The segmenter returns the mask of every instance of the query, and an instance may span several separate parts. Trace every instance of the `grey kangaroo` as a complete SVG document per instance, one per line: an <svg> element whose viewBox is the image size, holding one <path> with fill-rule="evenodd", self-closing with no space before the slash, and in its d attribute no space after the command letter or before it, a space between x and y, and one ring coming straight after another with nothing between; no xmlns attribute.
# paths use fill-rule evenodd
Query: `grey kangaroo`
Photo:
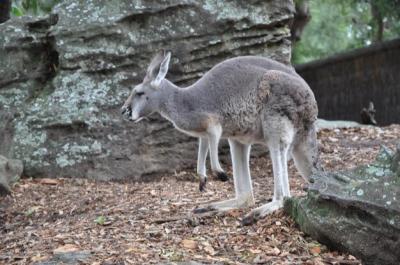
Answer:
<svg viewBox="0 0 400 265"><path fill-rule="evenodd" d="M223 172L218 163L218 143L221 137L228 139L232 160L235 198L219 202L215 202L195 208L193 213L201 213L209 211L222 211L253 206L254 200L249 166L250 150L252 144L261 144L269 148L273 168L274 184L274 194L271 202L254 209L242 219L242 224L250 224L282 207L284 197L291 197L289 183L287 166L288 154L292 157L299 172L307 180L318 168L318 155L315 124L317 117L317 105L312 91L303 79L291 68L275 61L262 57L246 56L229 59L216 65L194 84L185 88L180 88L165 78L168 70L171 53L162 51L154 57L141 84L135 86L122 108L122 114L128 116L131 121L138 122L154 112L158 112L182 132L200 139L198 166L199 173L205 175L205 161L209 147L212 169Z"/></svg>

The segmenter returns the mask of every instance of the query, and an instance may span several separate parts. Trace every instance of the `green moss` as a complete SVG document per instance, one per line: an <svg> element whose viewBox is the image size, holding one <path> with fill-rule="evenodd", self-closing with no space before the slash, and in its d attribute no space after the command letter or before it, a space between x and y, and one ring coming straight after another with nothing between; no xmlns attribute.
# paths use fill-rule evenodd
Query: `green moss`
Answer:
<svg viewBox="0 0 400 265"><path fill-rule="evenodd" d="M305 212L302 210L300 208L302 204L308 204L307 201L306 197L299 197L301 198L291 197L293 198L289 198L285 199L284 208L285 212L294 219L297 224L301 227L305 227L307 219Z"/></svg>

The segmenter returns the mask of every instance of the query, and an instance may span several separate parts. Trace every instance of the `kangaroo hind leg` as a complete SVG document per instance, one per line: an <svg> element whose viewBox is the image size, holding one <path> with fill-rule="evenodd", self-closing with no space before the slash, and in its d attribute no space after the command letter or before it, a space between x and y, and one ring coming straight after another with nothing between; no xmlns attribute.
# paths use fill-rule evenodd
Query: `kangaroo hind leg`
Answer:
<svg viewBox="0 0 400 265"><path fill-rule="evenodd" d="M288 153L294 137L294 129L290 122L284 120L276 124L267 124L264 129L266 135L268 135L267 142L272 162L274 182L274 193L272 202L263 205L253 210L243 218L242 223L244 225L249 225L255 222L269 214L283 207L283 203L284 197L291 197L289 182L287 165Z"/></svg>

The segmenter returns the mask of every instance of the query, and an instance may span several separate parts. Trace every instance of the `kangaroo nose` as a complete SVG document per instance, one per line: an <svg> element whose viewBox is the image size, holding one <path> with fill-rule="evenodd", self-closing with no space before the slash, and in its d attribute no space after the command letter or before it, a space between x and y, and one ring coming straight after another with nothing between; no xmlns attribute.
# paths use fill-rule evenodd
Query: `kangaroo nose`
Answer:
<svg viewBox="0 0 400 265"><path fill-rule="evenodd" d="M121 109L121 114L124 115L125 115L125 114L127 111L127 107L123 106Z"/></svg>
<svg viewBox="0 0 400 265"><path fill-rule="evenodd" d="M130 116L131 110L132 112L131 107L128 107L124 106L121 108L121 114L124 115L129 114Z"/></svg>

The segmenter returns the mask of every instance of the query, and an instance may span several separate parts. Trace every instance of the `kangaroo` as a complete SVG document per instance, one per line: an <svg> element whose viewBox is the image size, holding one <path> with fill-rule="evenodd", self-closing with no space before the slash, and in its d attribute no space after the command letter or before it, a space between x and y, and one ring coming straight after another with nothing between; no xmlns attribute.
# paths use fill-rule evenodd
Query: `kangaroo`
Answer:
<svg viewBox="0 0 400 265"><path fill-rule="evenodd" d="M206 161L209 149L213 150L214 155L210 157L211 161L211 168L212 172L216 175L219 180L226 181L230 178L228 176L222 168L219 162L218 155L218 146L215 146L216 143L218 145L219 141L215 141L211 140L207 137L199 137L199 144L197 166L197 174L200 180L199 187L199 191L204 191L207 182L206 165ZM294 69L272 60L266 61L265 60L260 64L258 64L259 67L263 67L267 70L273 70L275 69L283 71L293 75L298 76ZM248 56L246 57L241 57L241 61L248 61L248 63L255 63L255 64L259 63L257 57ZM124 110L126 115L130 116L131 109L129 104ZM153 63L157 63L154 60Z"/></svg>
<svg viewBox="0 0 400 265"><path fill-rule="evenodd" d="M216 65L195 83L185 88L180 88L165 78L168 71L171 53L162 51L152 59L142 83L135 86L121 109L123 115L128 116L131 121L138 122L156 111L172 123L177 130L200 139L199 156L200 173L205 174L204 160L209 146L211 162L216 167L218 159L217 149L220 138L227 138L230 146L235 190L235 198L223 201L206 204L195 208L193 213L203 213L209 211L225 211L233 209L249 207L255 205L249 166L251 144L261 144L268 147L272 161L274 182L274 194L271 202L254 209L241 220L243 225L251 224L282 207L284 197L290 197L287 163L289 152L302 176L307 180L319 167L315 123L318 111L314 95L305 81L291 68L270 59L254 56L246 56L229 59Z"/></svg>

